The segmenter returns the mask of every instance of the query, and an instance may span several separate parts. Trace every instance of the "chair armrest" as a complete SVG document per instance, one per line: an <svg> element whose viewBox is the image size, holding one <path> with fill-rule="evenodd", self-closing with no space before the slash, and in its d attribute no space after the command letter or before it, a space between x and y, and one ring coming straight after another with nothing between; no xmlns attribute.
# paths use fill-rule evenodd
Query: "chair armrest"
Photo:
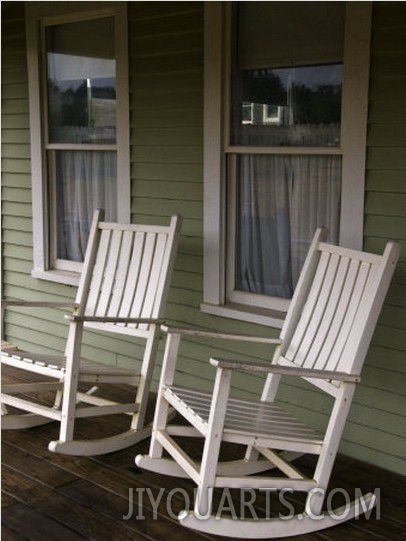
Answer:
<svg viewBox="0 0 406 541"><path fill-rule="evenodd" d="M160 325L165 321L161 319L151 318L119 317L100 316L72 315L68 314L64 317L70 321L83 322L88 322L111 323L126 323L149 324L158 324Z"/></svg>
<svg viewBox="0 0 406 541"><path fill-rule="evenodd" d="M243 341L274 344L280 345L283 342L278 338L272 338L249 335L245 335L212 331L207 331L188 328L169 327L165 325L161 326L162 331L168 334L178 334L190 336L228 340Z"/></svg>
<svg viewBox="0 0 406 541"><path fill-rule="evenodd" d="M234 370L238 370L261 373L272 373L280 375L305 377L310 378L332 380L337 380L358 383L360 380L360 376L345 373L326 370L319 370L307 368L260 363L248 363L244 361L220 359L210 358L210 364L215 367Z"/></svg>

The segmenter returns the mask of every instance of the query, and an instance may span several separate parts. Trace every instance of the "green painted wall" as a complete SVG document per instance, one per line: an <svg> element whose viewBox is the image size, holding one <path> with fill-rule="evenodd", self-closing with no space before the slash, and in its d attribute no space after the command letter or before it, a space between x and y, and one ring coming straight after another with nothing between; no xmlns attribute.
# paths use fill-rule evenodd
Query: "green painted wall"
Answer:
<svg viewBox="0 0 406 541"><path fill-rule="evenodd" d="M363 381L357 392L351 415L355 422L346 433L349 440L344 447L345 451L371 462L406 473L405 456L405 424L406 320L406 4L402 2L374 2L371 59L368 137L367 174L365 201L364 244L366 250L381 252L387 239L397 239L402 245L401 258L372 342L363 375Z"/></svg>
<svg viewBox="0 0 406 541"><path fill-rule="evenodd" d="M129 17L132 221L163 222L173 213L180 212L185 217L167 313L169 322L181 325L193 325L233 332L276 334L276 331L201 313L199 307L202 297L203 235L203 2L129 2ZM381 251L387 239L398 239L405 245L406 227L406 7L404 3L376 3L374 5L366 199L365 204L365 248L372 251ZM73 299L74 288L31 278L32 254L31 193L27 74L26 70L23 3L3 2L2 121L3 188L2 192L3 232L3 295L29 299ZM346 453L391 470L404 473L404 399L406 246L369 352L362 383L358 388L341 450ZM25 346L62 351L67 330L62 312L41 311L38 319L30 318L25 310L9 309L6 314L4 327L7 339ZM183 346L180 364L182 382L209 389L213 373L207 362L215 350L217 355L253 356L252 347L215 343L186 341ZM283 387L282 400L290 402L292 410L301 415L310 412L315 423L322 426L327 402L316 392L302 385L290 384ZM86 356L127 365L132 359L132 343L127 339L109 339L90 335L83 350ZM235 382L235 393L250 397L260 386L260 379L239 375ZM265 347L255 348L254 356L261 361L272 354Z"/></svg>

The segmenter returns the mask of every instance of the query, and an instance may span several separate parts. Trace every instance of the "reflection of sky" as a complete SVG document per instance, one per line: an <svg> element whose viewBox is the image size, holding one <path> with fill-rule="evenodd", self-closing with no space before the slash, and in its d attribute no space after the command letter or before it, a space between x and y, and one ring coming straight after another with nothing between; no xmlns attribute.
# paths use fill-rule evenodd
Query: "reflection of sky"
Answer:
<svg viewBox="0 0 406 541"><path fill-rule="evenodd" d="M98 58L74 55L70 55L48 52L47 56L48 64L48 78L56 81L69 83L69 87L75 90L82 84L83 80L89 79L110 79L110 81L115 79L115 67L116 63L114 59Z"/></svg>
<svg viewBox="0 0 406 541"><path fill-rule="evenodd" d="M342 64L332 64L334 65L316 66L310 66L296 67L268 70L278 77L286 89L290 83L303 84L308 87L315 89L321 85L340 85L342 82Z"/></svg>

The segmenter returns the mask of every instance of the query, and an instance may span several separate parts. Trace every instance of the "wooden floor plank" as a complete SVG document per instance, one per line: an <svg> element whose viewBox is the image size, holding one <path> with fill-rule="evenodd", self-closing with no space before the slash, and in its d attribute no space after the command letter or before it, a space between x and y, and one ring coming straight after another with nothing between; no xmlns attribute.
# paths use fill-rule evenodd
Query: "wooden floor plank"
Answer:
<svg viewBox="0 0 406 541"><path fill-rule="evenodd" d="M2 507L2 541L77 541L85 539L95 541L173 541L222 541L222 537L204 535L181 527L173 514L184 508L186 495L193 504L193 484L190 480L158 475L136 468L134 458L138 453L148 453L149 442L145 441L128 449L97 457L72 457L51 453L48 449L48 442L58 437L58 423L51 423L45 426L19 431L2 431ZM404 478L349 458L338 456L332 475L329 490L337 488L347 491L352 500L356 489L363 493L380 489L380 520L373 511L370 518L360 518L311 535L292 537L292 541L336 541L344 539L351 541L400 541L404 539L406 530ZM113 432L126 427L129 420L121 415L97 419L82 419L77 423L78 435L82 437L98 437L103 430ZM312 457L299 458L300 466L310 472L315 461ZM235 447L227 445L222 451L224 458L237 458ZM188 445L191 453L198 456L201 446L190 439ZM255 511L266 509L263 495L255 501ZM273 512L278 513L282 507L276 496L272 496ZM133 515L127 520L123 518L130 510L130 490L134 499ZM303 501L303 495L296 495L290 500L296 506ZM125 396L124 388L112 388L112 394L118 393ZM238 493L233 493L233 501L238 508L240 502ZM13 381L13 374L7 371L8 380ZM136 507L142 494L142 508ZM148 412L151 416L154 405L152 401ZM221 496L219 490L216 494L217 503Z"/></svg>
<svg viewBox="0 0 406 541"><path fill-rule="evenodd" d="M57 521L25 504L21 503L14 506L11 512L2 515L2 541L6 540L15 541L27 540L32 541L84 541L86 538Z"/></svg>

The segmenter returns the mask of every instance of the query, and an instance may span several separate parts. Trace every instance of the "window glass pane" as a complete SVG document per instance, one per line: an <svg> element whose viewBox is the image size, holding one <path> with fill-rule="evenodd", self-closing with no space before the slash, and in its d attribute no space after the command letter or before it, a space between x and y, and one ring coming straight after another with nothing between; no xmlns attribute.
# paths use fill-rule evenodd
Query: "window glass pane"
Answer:
<svg viewBox="0 0 406 541"><path fill-rule="evenodd" d="M287 298L291 297L312 238L317 227L328 227L330 241L338 242L341 189L341 156L273 155L242 155L236 158L236 227L235 290Z"/></svg>
<svg viewBox="0 0 406 541"><path fill-rule="evenodd" d="M342 64L293 67L266 69L236 70L232 89L232 118L231 145L265 146L338 146L340 141L341 100L342 86Z"/></svg>
<svg viewBox="0 0 406 541"><path fill-rule="evenodd" d="M46 28L46 41L49 143L63 143L110 144L116 142L116 64L114 56L114 18L105 18L51 26Z"/></svg>
<svg viewBox="0 0 406 541"><path fill-rule="evenodd" d="M58 259L64 259L74 261L83 261L87 243L93 213L96 208L105 208L105 216L107 221L117 221L117 166L116 153L108 151L57 151L49 153L53 159L55 172L53 176L56 204L56 255Z"/></svg>

